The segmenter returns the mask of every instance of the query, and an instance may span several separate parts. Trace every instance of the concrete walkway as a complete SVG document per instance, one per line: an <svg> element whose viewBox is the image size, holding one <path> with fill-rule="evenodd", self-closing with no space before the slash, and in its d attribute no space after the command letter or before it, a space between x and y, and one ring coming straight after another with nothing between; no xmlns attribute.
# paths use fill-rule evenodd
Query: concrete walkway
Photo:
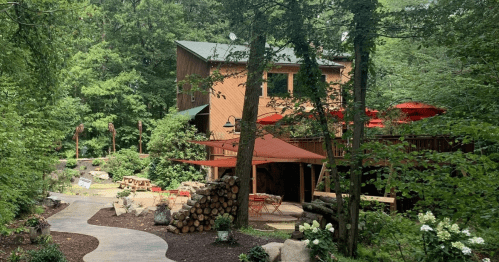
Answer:
<svg viewBox="0 0 499 262"><path fill-rule="evenodd" d="M165 257L168 246L166 242L161 238L155 235L141 231L112 227L90 225L86 222L89 219L102 208L111 203L116 198L91 197L69 196L61 194L52 193L51 195L56 196L60 199L71 204L67 208L49 218L48 222L52 225L50 230L54 231L76 233L93 236L99 240L99 246L93 251L83 257L84 261L89 262L114 261L118 262L123 261L158 261L175 262Z"/></svg>

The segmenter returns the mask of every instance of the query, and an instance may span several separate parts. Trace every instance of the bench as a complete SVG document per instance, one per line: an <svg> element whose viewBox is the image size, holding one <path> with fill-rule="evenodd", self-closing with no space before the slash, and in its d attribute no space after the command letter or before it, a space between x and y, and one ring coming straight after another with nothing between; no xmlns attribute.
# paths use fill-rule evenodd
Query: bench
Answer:
<svg viewBox="0 0 499 262"><path fill-rule="evenodd" d="M374 201L391 204L390 205L390 211L395 211L396 209L396 198L394 197L385 197L373 196L361 195L361 200L366 201ZM325 192L314 191L313 196L315 196L320 197L320 196L336 198L336 194L335 193ZM342 197L349 197L349 194L342 194Z"/></svg>

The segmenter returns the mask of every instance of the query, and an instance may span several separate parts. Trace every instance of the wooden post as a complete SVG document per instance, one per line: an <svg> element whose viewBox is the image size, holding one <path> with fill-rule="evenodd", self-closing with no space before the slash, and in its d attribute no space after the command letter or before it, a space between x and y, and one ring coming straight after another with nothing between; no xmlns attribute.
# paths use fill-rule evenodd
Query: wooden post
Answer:
<svg viewBox="0 0 499 262"><path fill-rule="evenodd" d="M316 185L315 178L315 167L312 163L311 168L311 189L312 201L313 199L314 193Z"/></svg>
<svg viewBox="0 0 499 262"><path fill-rule="evenodd" d="M305 199L305 189L304 185L305 181L304 176L304 167L303 163L300 163L300 196L300 203L303 203Z"/></svg>
<svg viewBox="0 0 499 262"><path fill-rule="evenodd" d="M326 171L325 184L325 192L330 192L330 172L328 171Z"/></svg>
<svg viewBox="0 0 499 262"><path fill-rule="evenodd" d="M78 148L79 150L78 141L78 133L76 136L76 159L78 159L79 155L78 150L79 152Z"/></svg>
<svg viewBox="0 0 499 262"><path fill-rule="evenodd" d="M113 139L113 152L116 153L115 146L115 137L116 133L114 132L112 137Z"/></svg>
<svg viewBox="0 0 499 262"><path fill-rule="evenodd" d="M252 182L253 188L253 194L256 194L257 192L257 170L256 165L253 165L253 184Z"/></svg>
<svg viewBox="0 0 499 262"><path fill-rule="evenodd" d="M214 167L214 180L218 179L219 177L219 168L218 167Z"/></svg>
<svg viewBox="0 0 499 262"><path fill-rule="evenodd" d="M142 136L142 123L139 119L138 123L139 133L139 154L142 154L142 138L141 140Z"/></svg>
<svg viewBox="0 0 499 262"><path fill-rule="evenodd" d="M390 205L390 210L391 212L395 212L397 210L396 197L396 192L394 187L392 187L390 191L390 197L396 198L393 200L395 200L393 204L392 202Z"/></svg>

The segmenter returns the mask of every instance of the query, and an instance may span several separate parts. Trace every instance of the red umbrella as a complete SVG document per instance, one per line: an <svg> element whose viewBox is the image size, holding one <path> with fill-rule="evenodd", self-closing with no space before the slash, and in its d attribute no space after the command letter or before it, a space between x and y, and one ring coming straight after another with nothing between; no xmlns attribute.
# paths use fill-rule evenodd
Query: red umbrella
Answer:
<svg viewBox="0 0 499 262"><path fill-rule="evenodd" d="M335 117L336 117L341 120L344 118L344 113L345 109L342 108L342 109L330 111L330 114ZM366 115L370 117L371 118L376 119L379 111L377 110L375 110L367 108L365 110Z"/></svg>
<svg viewBox="0 0 499 262"><path fill-rule="evenodd" d="M383 122L385 121L381 119L372 119L366 123L366 127L371 128L375 127L384 128L385 126ZM401 124L408 123L408 121L399 120L397 121L392 121L393 124Z"/></svg>
<svg viewBox="0 0 499 262"><path fill-rule="evenodd" d="M257 123L263 125L272 125L274 124L283 118L283 116L279 114L274 114L257 120Z"/></svg>
<svg viewBox="0 0 499 262"><path fill-rule="evenodd" d="M436 115L441 114L445 112L445 109L435 107L435 106L430 105L418 102L408 102L400 104L399 104L394 107L397 108L407 115L408 119L409 120L413 121L417 121L425 118L432 117Z"/></svg>

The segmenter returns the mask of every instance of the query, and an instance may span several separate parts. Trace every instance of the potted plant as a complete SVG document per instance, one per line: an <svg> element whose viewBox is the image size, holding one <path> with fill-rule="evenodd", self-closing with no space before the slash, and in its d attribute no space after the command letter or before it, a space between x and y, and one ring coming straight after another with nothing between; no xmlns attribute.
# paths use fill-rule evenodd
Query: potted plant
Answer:
<svg viewBox="0 0 499 262"><path fill-rule="evenodd" d="M29 230L29 233L30 239L32 243L36 243L38 240L40 236L45 236L45 237L50 235L50 227L51 225L42 217L38 215L34 215L34 216L30 218L25 222L25 226L27 226Z"/></svg>
<svg viewBox="0 0 499 262"><path fill-rule="evenodd" d="M228 213L227 213L223 215L218 215L215 221L214 227L216 231L217 229L218 235L218 239L222 241L228 241L229 239L229 234L231 227L232 218L230 217Z"/></svg>
<svg viewBox="0 0 499 262"><path fill-rule="evenodd" d="M154 214L154 222L155 224L164 225L169 225L172 219L171 218L171 211L169 208L167 203L161 203L157 205L157 208Z"/></svg>

